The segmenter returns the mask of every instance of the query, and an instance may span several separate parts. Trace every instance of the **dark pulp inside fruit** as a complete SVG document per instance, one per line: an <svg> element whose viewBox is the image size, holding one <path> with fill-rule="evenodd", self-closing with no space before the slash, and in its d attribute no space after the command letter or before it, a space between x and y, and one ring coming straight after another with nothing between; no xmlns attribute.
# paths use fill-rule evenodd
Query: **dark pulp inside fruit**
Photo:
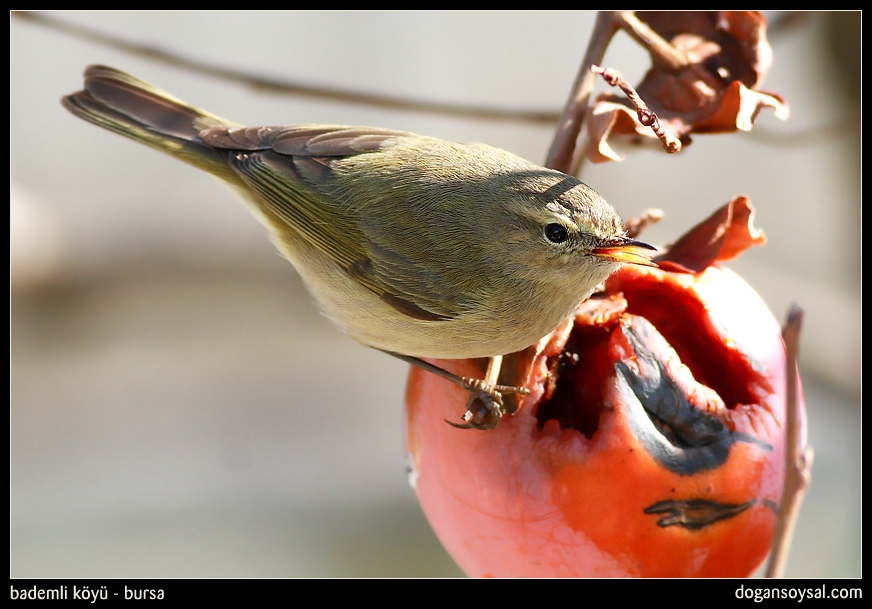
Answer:
<svg viewBox="0 0 872 609"><path fill-rule="evenodd" d="M601 393L601 379L610 372L612 365L607 353L609 330L604 326L581 325L576 323L561 354L552 358L547 364L551 372L550 385L537 411L537 420L541 428L547 420L558 420L562 429L575 429L590 439L598 428L600 415L603 405Z"/></svg>
<svg viewBox="0 0 872 609"><path fill-rule="evenodd" d="M684 365L688 367L696 381L714 390L729 409L741 404L755 404L760 402L759 391L772 391L756 364L734 346L730 348L717 331L704 304L691 292L677 282L659 281L628 281L609 286L612 292L619 290L626 301L624 312L646 318L666 340ZM608 293L585 303L585 313L579 315L561 354L551 358L547 363L551 375L545 395L536 413L540 428L549 419L559 420L562 429L575 429L589 438L596 432L603 405L602 394L603 380L613 376L618 362L613 361L608 348L611 335L621 322L621 314L614 313L615 299L609 299ZM653 354L665 363L670 353Z"/></svg>

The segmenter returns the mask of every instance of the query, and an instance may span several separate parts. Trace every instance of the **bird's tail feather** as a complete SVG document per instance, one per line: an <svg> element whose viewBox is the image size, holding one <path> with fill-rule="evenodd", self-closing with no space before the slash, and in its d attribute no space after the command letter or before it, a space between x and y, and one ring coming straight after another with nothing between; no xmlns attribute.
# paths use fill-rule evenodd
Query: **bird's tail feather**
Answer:
<svg viewBox="0 0 872 609"><path fill-rule="evenodd" d="M224 153L204 143L199 137L200 131L215 126L236 127L233 123L196 108L149 84L125 73L106 66L92 65L84 73L84 90L64 97L61 102L71 112L84 120L164 152L231 182L239 181L222 157Z"/></svg>

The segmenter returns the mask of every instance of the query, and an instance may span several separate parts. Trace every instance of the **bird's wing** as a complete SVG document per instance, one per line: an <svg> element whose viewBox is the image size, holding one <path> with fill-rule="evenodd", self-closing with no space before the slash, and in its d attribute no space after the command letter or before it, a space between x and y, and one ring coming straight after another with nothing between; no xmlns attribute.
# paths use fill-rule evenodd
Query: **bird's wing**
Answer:
<svg viewBox="0 0 872 609"><path fill-rule="evenodd" d="M464 298L454 294L453 283L431 263L426 263L426 250L420 257L411 252L391 247L390 239L380 240L365 217L360 217L361 203L334 186L334 164L349 157L376 152L409 134L403 132L362 127L317 126L243 128L211 127L202 131L199 136L208 146L225 151L227 162L255 194L266 216L284 224L330 259L357 281L399 312L414 318L431 321L452 319L463 310Z"/></svg>

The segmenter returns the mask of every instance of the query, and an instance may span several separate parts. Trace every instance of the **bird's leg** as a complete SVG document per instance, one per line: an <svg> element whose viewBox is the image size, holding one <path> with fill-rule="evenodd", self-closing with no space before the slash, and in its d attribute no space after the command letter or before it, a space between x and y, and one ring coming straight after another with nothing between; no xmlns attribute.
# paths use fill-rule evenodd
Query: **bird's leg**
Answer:
<svg viewBox="0 0 872 609"><path fill-rule="evenodd" d="M443 378L458 384L470 393L467 403L467 409L462 418L465 424L458 424L447 421L446 422L458 428L471 428L485 430L495 428L506 411L503 402L503 393L515 393L525 395L530 392L526 388L496 384L502 363L502 356L489 357L488 368L484 379L476 379L455 374L416 357L408 356L388 351L384 352Z"/></svg>
<svg viewBox="0 0 872 609"><path fill-rule="evenodd" d="M473 428L483 430L495 428L506 412L502 394L504 390L500 391L488 392L487 387L498 387L497 383L503 359L501 355L489 358L487 370L483 381L474 381L475 387L466 387L470 392L466 405L467 409L462 418L465 423L461 425L446 421L448 423L459 428Z"/></svg>

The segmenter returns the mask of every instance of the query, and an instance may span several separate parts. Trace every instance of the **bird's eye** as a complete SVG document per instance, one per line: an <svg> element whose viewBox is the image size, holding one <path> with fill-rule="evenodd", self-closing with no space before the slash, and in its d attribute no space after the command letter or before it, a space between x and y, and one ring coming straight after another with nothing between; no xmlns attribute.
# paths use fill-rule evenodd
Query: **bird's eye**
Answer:
<svg viewBox="0 0 872 609"><path fill-rule="evenodd" d="M545 228L545 235L547 239L553 243L563 243L570 237L567 230L561 223L549 223Z"/></svg>

